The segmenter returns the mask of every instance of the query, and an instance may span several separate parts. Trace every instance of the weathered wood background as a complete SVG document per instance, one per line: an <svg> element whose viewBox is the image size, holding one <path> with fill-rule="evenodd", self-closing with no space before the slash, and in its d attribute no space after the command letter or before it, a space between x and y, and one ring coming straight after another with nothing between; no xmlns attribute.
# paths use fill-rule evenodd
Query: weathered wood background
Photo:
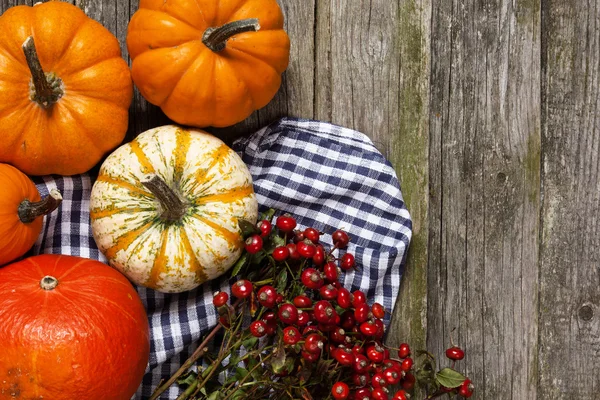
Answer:
<svg viewBox="0 0 600 400"><path fill-rule="evenodd" d="M461 366L476 384L476 399L600 399L600 0L279 0L286 16L286 27L292 41L291 63L275 101L237 126L213 131L230 140L285 115L326 120L367 133L396 167L415 225L409 260L388 341L395 344L407 340L415 347L427 347L441 358L452 337L468 352ZM118 36L126 58L125 38L128 20L137 8L138 0L76 0L76 4ZM130 137L167 121L163 114L137 94L131 110ZM32 1L0 0L0 10Z"/></svg>

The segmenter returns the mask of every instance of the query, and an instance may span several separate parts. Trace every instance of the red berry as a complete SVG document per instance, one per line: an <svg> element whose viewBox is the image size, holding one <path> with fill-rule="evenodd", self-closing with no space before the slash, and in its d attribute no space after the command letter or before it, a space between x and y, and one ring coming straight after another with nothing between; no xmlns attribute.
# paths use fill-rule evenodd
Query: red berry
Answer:
<svg viewBox="0 0 600 400"><path fill-rule="evenodd" d="M280 306L278 311L278 315L281 322L290 325L296 323L298 316L298 311L296 307L292 304L287 303Z"/></svg>
<svg viewBox="0 0 600 400"><path fill-rule="evenodd" d="M344 288L340 288L339 290L338 288L337 302L339 306L345 309L349 308L350 307L352 303L351 302L352 296L350 292L346 289Z"/></svg>
<svg viewBox="0 0 600 400"><path fill-rule="evenodd" d="M355 357L353 365L353 370L358 373L362 373L367 372L368 368L370 364L368 359L367 358L367 357L362 354L355 354Z"/></svg>
<svg viewBox="0 0 600 400"><path fill-rule="evenodd" d="M359 306L361 304L366 303L366 298L365 293L359 290L357 290L353 292L352 304L355 308Z"/></svg>
<svg viewBox="0 0 600 400"><path fill-rule="evenodd" d="M229 318L227 314L220 316L219 319L220 324L226 328L228 328L230 327L230 323Z"/></svg>
<svg viewBox="0 0 600 400"><path fill-rule="evenodd" d="M269 285L261 287L257 293L258 302L264 307L268 308L272 308L276 305L277 293L275 288Z"/></svg>
<svg viewBox="0 0 600 400"><path fill-rule="evenodd" d="M334 399L339 400L343 400L347 399L350 393L350 390L347 384L343 382L336 382L333 386L331 392Z"/></svg>
<svg viewBox="0 0 600 400"><path fill-rule="evenodd" d="M445 353L447 357L451 360L456 361L461 360L464 358L465 354L463 350L459 347L455 346L452 347L447 349Z"/></svg>
<svg viewBox="0 0 600 400"><path fill-rule="evenodd" d="M253 290L253 286L251 282L245 279L241 279L234 283L231 288L231 293L237 298L246 298L250 296Z"/></svg>
<svg viewBox="0 0 600 400"><path fill-rule="evenodd" d="M381 339L383 336L385 332L385 328L383 323L380 319L376 318L374 320L374 324L376 325L377 329L377 331L374 336L377 339Z"/></svg>
<svg viewBox="0 0 600 400"><path fill-rule="evenodd" d="M284 214L284 215L278 217L276 221L276 225L279 230L284 233L290 233L293 231L297 224L295 218L288 214Z"/></svg>
<svg viewBox="0 0 600 400"><path fill-rule="evenodd" d="M368 346L366 350L366 354L367 358L376 363L381 363L384 359L384 354L383 350L379 345L375 344L375 345Z"/></svg>
<svg viewBox="0 0 600 400"><path fill-rule="evenodd" d="M268 321L270 322L266 322L266 335L271 336L276 333L277 327L277 323L273 321Z"/></svg>
<svg viewBox="0 0 600 400"><path fill-rule="evenodd" d="M228 302L229 296L227 292L221 292L223 291L215 293L215 294L213 298L213 305L216 307L220 307L224 305Z"/></svg>
<svg viewBox="0 0 600 400"><path fill-rule="evenodd" d="M392 400L407 400L410 398L404 390L400 390L396 392L393 397Z"/></svg>
<svg viewBox="0 0 600 400"><path fill-rule="evenodd" d="M322 286L319 290L320 297L325 300L333 300L337 299L338 291L336 288L329 284L329 285Z"/></svg>
<svg viewBox="0 0 600 400"><path fill-rule="evenodd" d="M323 266L323 271L325 279L329 282L332 282L337 281L339 276L338 269L337 265L333 262L329 262Z"/></svg>
<svg viewBox="0 0 600 400"><path fill-rule="evenodd" d="M401 372L399 372L393 367L389 368L388 368L383 371L383 376L388 385L395 385L399 383L402 377L402 376Z"/></svg>
<svg viewBox="0 0 600 400"><path fill-rule="evenodd" d="M307 351L303 351L302 350L301 355L306 361L314 362L318 360L320 355L319 353L312 353Z"/></svg>
<svg viewBox="0 0 600 400"><path fill-rule="evenodd" d="M296 327L290 326L287 327L283 329L283 342L288 345L293 345L299 342L302 337L299 331Z"/></svg>
<svg viewBox="0 0 600 400"><path fill-rule="evenodd" d="M312 257L313 264L317 266L322 266L325 262L325 252L323 246L319 245L318 244L315 248L315 253Z"/></svg>
<svg viewBox="0 0 600 400"><path fill-rule="evenodd" d="M259 338L265 335L266 333L267 327L265 322L261 320L257 320L252 322L249 327L250 333L254 336Z"/></svg>
<svg viewBox="0 0 600 400"><path fill-rule="evenodd" d="M281 304L284 300L284 299L283 295L278 293L276 296L276 304Z"/></svg>
<svg viewBox="0 0 600 400"><path fill-rule="evenodd" d="M272 256L275 260L275 261L282 262L286 260L290 255L290 251L289 251L288 247L284 246L278 246L280 247L276 247L273 251Z"/></svg>
<svg viewBox="0 0 600 400"><path fill-rule="evenodd" d="M302 272L301 277L301 281L303 285L310 289L319 289L324 283L322 278L320 272L313 268L307 268Z"/></svg>
<svg viewBox="0 0 600 400"><path fill-rule="evenodd" d="M402 388L407 391L411 391L414 387L415 385L416 379L414 375L410 373L407 373L402 381Z"/></svg>
<svg viewBox="0 0 600 400"><path fill-rule="evenodd" d="M366 373L356 373L352 375L352 381L355 387L362 387L366 386L370 379L369 375Z"/></svg>
<svg viewBox="0 0 600 400"><path fill-rule="evenodd" d="M312 242L307 239L304 239L306 240L297 243L296 246L297 250L301 257L306 258L308 259L313 257L314 256L316 252L316 248L314 244L312 244Z"/></svg>
<svg viewBox="0 0 600 400"><path fill-rule="evenodd" d="M458 394L464 398L468 398L472 396L475 388L470 379L467 378L461 385L458 389Z"/></svg>
<svg viewBox="0 0 600 400"><path fill-rule="evenodd" d="M305 239L304 234L302 231L297 230L295 231L294 232L293 242L296 243L297 243L304 240Z"/></svg>
<svg viewBox="0 0 600 400"><path fill-rule="evenodd" d="M319 354L321 351L324 345L321 335L317 333L311 333L305 338L304 349L304 350L311 353L315 353Z"/></svg>
<svg viewBox="0 0 600 400"><path fill-rule="evenodd" d="M401 364L401 370L405 372L406 372L410 371L413 365L413 361L412 358L408 357L404 359Z"/></svg>
<svg viewBox="0 0 600 400"><path fill-rule="evenodd" d="M292 261L301 259L300 258L300 254L298 253L296 245L292 243L290 243L286 245L287 248L289 253L289 257Z"/></svg>
<svg viewBox="0 0 600 400"><path fill-rule="evenodd" d="M401 343L398 350L398 354L399 358L403 359L409 356L411 353L409 345L406 343Z"/></svg>
<svg viewBox="0 0 600 400"><path fill-rule="evenodd" d="M386 386L387 384L383 375L381 372L376 372L372 377L371 382L371 386L374 388L378 388Z"/></svg>
<svg viewBox="0 0 600 400"><path fill-rule="evenodd" d="M344 329L340 328L334 328L330 333L330 340L335 343L340 344L345 344L347 336L346 337Z"/></svg>
<svg viewBox="0 0 600 400"><path fill-rule="evenodd" d="M310 314L307 312L299 310L298 313L298 315L296 323L299 327L303 327L307 325L310 321Z"/></svg>
<svg viewBox="0 0 600 400"><path fill-rule="evenodd" d="M365 387L366 388L361 388L356 391L354 399L357 400L370 400L371 398L371 391L369 388Z"/></svg>
<svg viewBox="0 0 600 400"><path fill-rule="evenodd" d="M340 322L340 326L344 329L351 330L356 324L355 318L354 317L354 313L350 310L346 310L341 316Z"/></svg>
<svg viewBox="0 0 600 400"><path fill-rule="evenodd" d="M332 235L332 240L334 244L337 248L344 248L348 245L349 241L349 237L347 233L341 230L336 230Z"/></svg>
<svg viewBox="0 0 600 400"><path fill-rule="evenodd" d="M261 220L257 225L258 229L261 231L260 236L263 238L269 236L272 230L272 225L270 221L266 220Z"/></svg>
<svg viewBox="0 0 600 400"><path fill-rule="evenodd" d="M371 393L371 399L374 400L388 400L388 395L387 391L382 387L378 387L380 388L375 388Z"/></svg>
<svg viewBox="0 0 600 400"><path fill-rule="evenodd" d="M353 353L356 355L364 355L365 351L365 349L362 345L358 344L355 344L352 348Z"/></svg>
<svg viewBox="0 0 600 400"><path fill-rule="evenodd" d="M374 322L370 321L365 321L367 322L363 322L360 326L360 332L364 335L370 337L372 337L376 335L378 331L378 327L377 326Z"/></svg>
<svg viewBox="0 0 600 400"><path fill-rule="evenodd" d="M353 353L349 349L340 347L342 348L337 348L333 355L336 361L340 364L344 366L349 366L353 365L355 357Z"/></svg>
<svg viewBox="0 0 600 400"><path fill-rule="evenodd" d="M356 265L354 256L350 253L346 253L341 257L340 264L340 268L343 270L348 270L352 269Z"/></svg>
<svg viewBox="0 0 600 400"><path fill-rule="evenodd" d="M274 312L270 311L263 314L262 319L267 322L276 322L276 315Z"/></svg>
<svg viewBox="0 0 600 400"><path fill-rule="evenodd" d="M377 303L373 303L372 308L371 306L371 311L376 318L378 318L383 319L385 316L385 309L381 304Z"/></svg>
<svg viewBox="0 0 600 400"><path fill-rule="evenodd" d="M245 242L245 248L247 252L251 254L255 254L259 252L261 250L263 246L263 241L260 235L253 235L249 237L248 237Z"/></svg>
<svg viewBox="0 0 600 400"><path fill-rule="evenodd" d="M320 233L318 230L310 227L305 229L303 233L305 238L311 241L312 243L317 244L319 243Z"/></svg>
<svg viewBox="0 0 600 400"><path fill-rule="evenodd" d="M294 305L299 308L308 308L312 306L312 301L308 296L304 295L297 295L293 300Z"/></svg>
<svg viewBox="0 0 600 400"><path fill-rule="evenodd" d="M315 303L314 308L314 316L317 322L325 324L330 324L334 322L337 314L334 308L328 300L322 300Z"/></svg>
<svg viewBox="0 0 600 400"><path fill-rule="evenodd" d="M370 309L370 308L366 303L361 303L363 304L360 304L355 308L354 315L356 322L360 324L368 320L366 319L369 319Z"/></svg>

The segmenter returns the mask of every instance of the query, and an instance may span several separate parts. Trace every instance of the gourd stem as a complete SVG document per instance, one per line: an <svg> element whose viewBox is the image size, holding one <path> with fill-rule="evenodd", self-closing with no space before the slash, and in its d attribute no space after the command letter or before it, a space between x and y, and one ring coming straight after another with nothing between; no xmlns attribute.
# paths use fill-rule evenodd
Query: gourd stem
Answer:
<svg viewBox="0 0 600 400"><path fill-rule="evenodd" d="M41 65L34 41L33 36L29 36L25 41L22 46L23 51L32 76L32 88L30 88L30 98L38 103L43 108L49 108L63 96L64 92L62 86L62 81L54 73L45 73Z"/></svg>
<svg viewBox="0 0 600 400"><path fill-rule="evenodd" d="M231 37L240 33L252 31L258 31L260 28L259 20L255 18L245 19L231 22L216 28L211 27L204 32L202 40L205 45L214 52L218 52L225 49L227 40L231 38Z"/></svg>
<svg viewBox="0 0 600 400"><path fill-rule="evenodd" d="M48 275L43 277L40 282L40 287L45 290L52 290L58 285L58 281L55 277L51 276Z"/></svg>
<svg viewBox="0 0 600 400"><path fill-rule="evenodd" d="M164 221L171 222L180 220L183 215L187 212L187 206L180 198L175 191L166 184L158 175L151 174L141 181L141 182L158 200L162 208L162 213L160 216Z"/></svg>
<svg viewBox="0 0 600 400"><path fill-rule="evenodd" d="M23 223L30 223L37 219L37 218L50 213L58 207L62 201L62 194L56 189L52 189L47 197L37 202L32 202L27 199L23 200L19 205L17 210L19 219Z"/></svg>

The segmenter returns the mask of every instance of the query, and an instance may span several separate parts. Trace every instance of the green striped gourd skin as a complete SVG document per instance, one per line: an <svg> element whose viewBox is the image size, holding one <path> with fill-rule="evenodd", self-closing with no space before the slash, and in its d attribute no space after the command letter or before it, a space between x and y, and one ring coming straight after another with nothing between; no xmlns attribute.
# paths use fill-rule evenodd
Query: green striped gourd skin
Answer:
<svg viewBox="0 0 600 400"><path fill-rule="evenodd" d="M118 148L102 164L98 177L92 188L90 210L93 236L100 250L113 266L135 283L163 292L181 292L190 290L225 273L240 256L244 244L238 224L239 217L256 223L258 207L251 176L246 166L237 154L216 137L199 130L188 130L172 125L168 125L149 130L141 134L133 141ZM170 187L187 206L185 214L179 220L167 221L160 217L163 210L161 203L142 183L151 174L156 174Z"/></svg>

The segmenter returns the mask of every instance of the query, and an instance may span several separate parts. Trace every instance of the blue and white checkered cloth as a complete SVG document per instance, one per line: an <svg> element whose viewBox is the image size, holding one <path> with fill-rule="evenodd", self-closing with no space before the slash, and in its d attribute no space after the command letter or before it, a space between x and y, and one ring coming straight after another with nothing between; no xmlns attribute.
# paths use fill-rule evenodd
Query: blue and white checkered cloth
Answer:
<svg viewBox="0 0 600 400"><path fill-rule="evenodd" d="M364 134L323 122L286 118L269 125L250 136L236 141L233 146L250 169L261 212L271 207L280 211L275 216L288 212L296 217L300 228L311 226L323 232L322 241L331 246L330 234L338 228L346 230L352 239L347 251L354 253L360 269L343 275L343 287L365 291L369 302L377 301L391 311L398 294L405 259L411 236L411 220L402 198L398 180L391 165ZM136 288L147 309L151 332L151 353L146 375L134 399L148 399L161 379L170 377L195 349L203 335L217 323L218 316L212 302L213 292L220 290L230 291L227 275L189 292L178 294L165 294L141 287ZM90 176L85 174L71 177L48 176L33 179L43 197L53 188L58 188L64 197L61 208L46 218L42 234L29 255L45 253L77 255L106 262L106 258L98 251L91 234L89 211L89 198L93 182ZM175 383L160 399L175 399L181 392Z"/></svg>

